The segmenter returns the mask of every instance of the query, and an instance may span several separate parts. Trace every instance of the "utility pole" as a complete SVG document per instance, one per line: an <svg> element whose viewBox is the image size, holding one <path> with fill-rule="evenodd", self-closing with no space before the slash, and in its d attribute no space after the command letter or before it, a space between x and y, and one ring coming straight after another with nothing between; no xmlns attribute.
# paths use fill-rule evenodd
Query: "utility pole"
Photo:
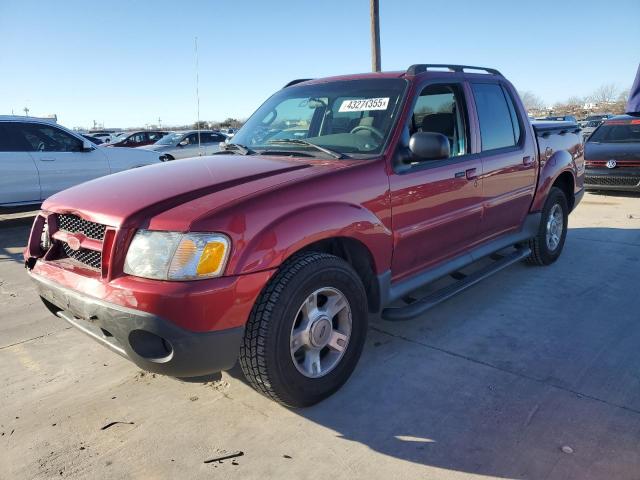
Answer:
<svg viewBox="0 0 640 480"><path fill-rule="evenodd" d="M29 110L29 108L28 107L24 107L23 111L25 112L25 116L28 116Z"/></svg>
<svg viewBox="0 0 640 480"><path fill-rule="evenodd" d="M381 72L380 40L379 19L379 0L370 0L371 33L372 72Z"/></svg>

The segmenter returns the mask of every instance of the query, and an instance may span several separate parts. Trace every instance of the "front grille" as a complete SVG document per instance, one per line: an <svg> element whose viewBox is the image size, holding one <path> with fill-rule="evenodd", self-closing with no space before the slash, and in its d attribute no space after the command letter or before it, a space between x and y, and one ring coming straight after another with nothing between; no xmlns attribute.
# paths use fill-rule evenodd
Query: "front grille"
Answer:
<svg viewBox="0 0 640 480"><path fill-rule="evenodd" d="M67 257L92 268L100 270L101 266L101 252L82 248L76 251L71 249L66 242L61 242L64 253Z"/></svg>
<svg viewBox="0 0 640 480"><path fill-rule="evenodd" d="M88 221L75 215L67 214L58 215L58 223L59 229L71 233L82 233L89 238L102 241L104 238L106 226L98 223Z"/></svg>
<svg viewBox="0 0 640 480"><path fill-rule="evenodd" d="M98 223L92 222L71 214L61 214L57 215L58 229L71 234L80 233L93 240L103 241L105 236L106 226ZM98 270L101 270L102 256L101 251L97 251L85 248L81 248L77 251L70 248L66 242L60 241L61 248L59 254L61 258L69 258L90 268Z"/></svg>
<svg viewBox="0 0 640 480"><path fill-rule="evenodd" d="M591 176L587 175L585 178L585 184L589 185L612 186L627 186L631 187L638 186L640 182L640 179L632 177L616 176Z"/></svg>

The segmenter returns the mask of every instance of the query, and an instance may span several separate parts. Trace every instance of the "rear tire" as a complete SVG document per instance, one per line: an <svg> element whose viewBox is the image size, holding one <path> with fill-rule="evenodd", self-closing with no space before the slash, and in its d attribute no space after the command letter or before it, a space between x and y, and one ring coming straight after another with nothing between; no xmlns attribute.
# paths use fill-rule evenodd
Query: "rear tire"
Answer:
<svg viewBox="0 0 640 480"><path fill-rule="evenodd" d="M567 233L568 213L568 206L567 199L563 191L556 187L552 187L550 191L542 211L542 219L537 233L535 237L529 240L529 246L532 252L526 262L534 265L545 266L554 263L559 257L563 249Z"/></svg>
<svg viewBox="0 0 640 480"><path fill-rule="evenodd" d="M240 365L251 386L264 395L286 406L301 407L313 405L334 393L346 382L358 362L366 336L368 317L366 293L359 277L350 265L340 258L324 253L306 253L297 255L286 261L264 289L253 308L246 327L244 340L240 352Z"/></svg>

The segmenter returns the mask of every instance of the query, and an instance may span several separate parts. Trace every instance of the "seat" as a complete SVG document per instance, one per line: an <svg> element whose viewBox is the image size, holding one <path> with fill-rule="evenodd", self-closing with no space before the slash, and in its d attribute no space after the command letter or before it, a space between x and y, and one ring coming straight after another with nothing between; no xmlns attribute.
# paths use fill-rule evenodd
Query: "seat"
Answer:
<svg viewBox="0 0 640 480"><path fill-rule="evenodd" d="M421 124L420 131L425 132L431 132L440 133L446 136L449 140L451 145L453 144L454 130L454 115L451 113L436 113L434 114L426 115L423 119Z"/></svg>

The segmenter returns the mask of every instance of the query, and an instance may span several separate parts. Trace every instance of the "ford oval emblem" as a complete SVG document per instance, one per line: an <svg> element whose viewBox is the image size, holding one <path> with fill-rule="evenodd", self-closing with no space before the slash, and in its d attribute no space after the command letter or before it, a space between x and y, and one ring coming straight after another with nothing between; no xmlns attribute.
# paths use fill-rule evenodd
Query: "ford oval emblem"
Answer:
<svg viewBox="0 0 640 480"><path fill-rule="evenodd" d="M615 168L617 164L616 160L612 159L609 159L606 164L607 168L611 169Z"/></svg>
<svg viewBox="0 0 640 480"><path fill-rule="evenodd" d="M78 237L74 236L68 236L66 241L68 246L74 251L78 251L80 248L80 240Z"/></svg>

